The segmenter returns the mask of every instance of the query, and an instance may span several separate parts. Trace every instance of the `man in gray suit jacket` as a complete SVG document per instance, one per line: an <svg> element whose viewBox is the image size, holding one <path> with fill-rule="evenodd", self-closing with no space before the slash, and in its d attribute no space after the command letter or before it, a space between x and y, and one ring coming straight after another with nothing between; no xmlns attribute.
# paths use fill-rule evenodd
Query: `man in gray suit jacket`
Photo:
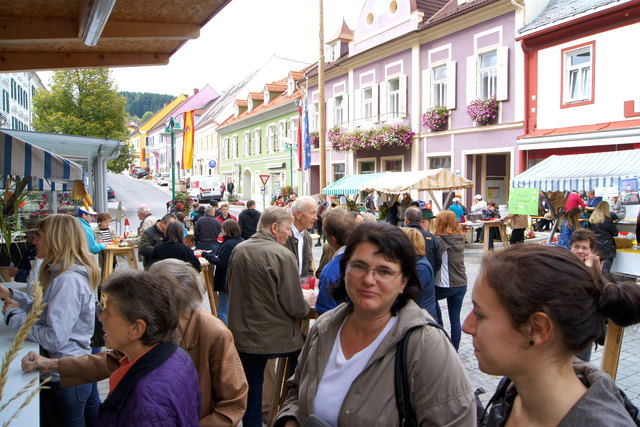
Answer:
<svg viewBox="0 0 640 427"><path fill-rule="evenodd" d="M297 198L292 205L291 210L294 217L294 222L292 228L292 236L286 241L285 246L292 251L296 258L298 265L300 277L314 275L312 247L312 240L311 236L307 230L313 228L315 222L317 218L316 214L317 208L316 202L310 195Z"/></svg>

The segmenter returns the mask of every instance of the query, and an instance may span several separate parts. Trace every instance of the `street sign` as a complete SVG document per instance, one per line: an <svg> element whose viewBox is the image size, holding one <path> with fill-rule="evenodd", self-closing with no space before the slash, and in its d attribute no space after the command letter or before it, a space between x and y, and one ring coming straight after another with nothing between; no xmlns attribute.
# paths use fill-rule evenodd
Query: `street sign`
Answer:
<svg viewBox="0 0 640 427"><path fill-rule="evenodd" d="M270 175L260 175L260 177L262 184L266 186L267 183L270 177Z"/></svg>
<svg viewBox="0 0 640 427"><path fill-rule="evenodd" d="M210 168L215 168L217 164L218 163L214 160L210 160L208 164Z"/></svg>

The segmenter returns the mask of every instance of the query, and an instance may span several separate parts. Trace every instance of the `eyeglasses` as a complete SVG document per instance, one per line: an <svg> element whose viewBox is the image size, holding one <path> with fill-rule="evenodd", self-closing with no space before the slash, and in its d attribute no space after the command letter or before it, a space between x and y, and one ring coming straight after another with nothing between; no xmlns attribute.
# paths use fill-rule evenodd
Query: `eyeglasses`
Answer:
<svg viewBox="0 0 640 427"><path fill-rule="evenodd" d="M355 262L350 262L347 267L347 271L357 277L362 278L368 275L369 271L373 271L374 278L381 282L388 282L393 280L397 278L403 271L396 271L385 268L370 268L362 264Z"/></svg>

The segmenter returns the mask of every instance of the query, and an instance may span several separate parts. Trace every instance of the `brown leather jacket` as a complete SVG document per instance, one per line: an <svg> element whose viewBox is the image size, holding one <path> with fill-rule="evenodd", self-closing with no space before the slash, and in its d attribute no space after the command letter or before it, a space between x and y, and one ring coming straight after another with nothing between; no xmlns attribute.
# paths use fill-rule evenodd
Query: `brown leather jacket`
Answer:
<svg viewBox="0 0 640 427"><path fill-rule="evenodd" d="M180 326L184 332L180 339L180 347L184 349L192 359L200 377L201 401L200 426L235 426L240 422L246 410L248 387L245 375L230 332L221 321L202 309L196 309L190 317L181 319ZM100 354L63 358L59 362L62 387L73 386L107 379L120 365L118 361L124 354L114 351L107 351Z"/></svg>

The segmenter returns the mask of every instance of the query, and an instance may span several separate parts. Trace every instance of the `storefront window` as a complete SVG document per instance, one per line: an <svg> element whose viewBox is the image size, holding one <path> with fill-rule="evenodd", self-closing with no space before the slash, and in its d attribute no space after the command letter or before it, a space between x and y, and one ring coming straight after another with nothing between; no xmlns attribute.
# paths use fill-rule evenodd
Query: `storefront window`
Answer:
<svg viewBox="0 0 640 427"><path fill-rule="evenodd" d="M345 176L345 164L343 163L339 163L337 164L333 164L333 181L331 182L335 182L337 181Z"/></svg>

